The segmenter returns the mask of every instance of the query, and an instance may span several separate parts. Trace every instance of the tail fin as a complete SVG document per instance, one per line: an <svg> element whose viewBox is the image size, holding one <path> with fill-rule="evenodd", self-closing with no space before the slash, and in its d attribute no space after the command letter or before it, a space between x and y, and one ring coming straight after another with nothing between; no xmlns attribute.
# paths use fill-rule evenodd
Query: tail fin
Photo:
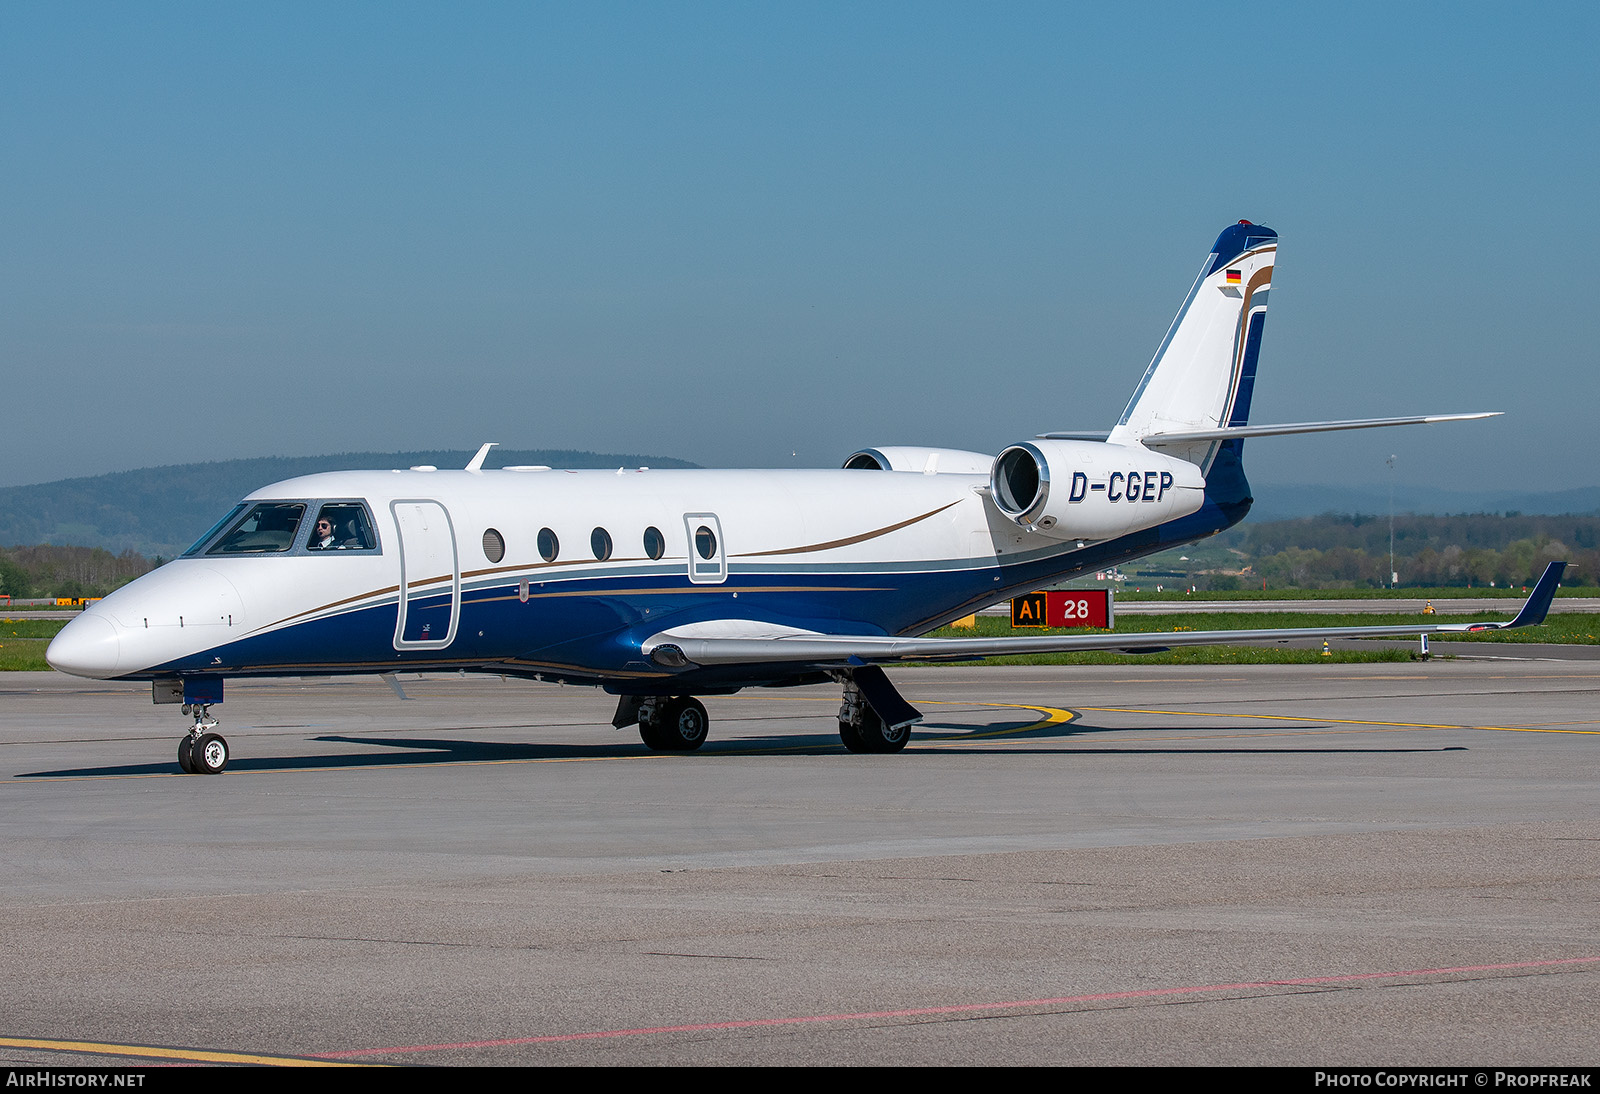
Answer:
<svg viewBox="0 0 1600 1094"><path fill-rule="evenodd" d="M1247 424L1277 245L1277 232L1242 220L1221 232L1187 297L1109 440L1128 444L1152 434L1188 432ZM1164 451L1209 469L1218 451L1216 441L1161 446Z"/></svg>

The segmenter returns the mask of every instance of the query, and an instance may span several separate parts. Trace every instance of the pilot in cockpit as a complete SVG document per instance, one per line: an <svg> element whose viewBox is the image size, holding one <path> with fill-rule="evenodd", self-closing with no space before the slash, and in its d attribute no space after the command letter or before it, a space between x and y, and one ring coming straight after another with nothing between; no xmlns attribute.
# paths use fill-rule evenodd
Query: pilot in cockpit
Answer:
<svg viewBox="0 0 1600 1094"><path fill-rule="evenodd" d="M333 523L325 513L319 516L307 547L311 550L317 550L336 549L343 545L336 542L334 535Z"/></svg>
<svg viewBox="0 0 1600 1094"><path fill-rule="evenodd" d="M367 550L373 545L368 530L368 521L361 505L349 503L333 503L321 506L307 544L307 549L313 551L338 550Z"/></svg>

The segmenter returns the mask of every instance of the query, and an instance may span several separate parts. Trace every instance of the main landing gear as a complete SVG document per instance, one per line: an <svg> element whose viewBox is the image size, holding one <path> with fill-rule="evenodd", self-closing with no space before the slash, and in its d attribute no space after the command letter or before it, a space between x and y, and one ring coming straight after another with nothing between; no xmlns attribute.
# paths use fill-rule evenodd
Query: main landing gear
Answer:
<svg viewBox="0 0 1600 1094"><path fill-rule="evenodd" d="M182 771L188 774L220 774L226 767L230 756L229 747L224 737L211 731L219 724L209 713L209 704L186 704L181 708L185 714L193 714L194 723L189 733L180 740L178 747L178 762Z"/></svg>
<svg viewBox="0 0 1600 1094"><path fill-rule="evenodd" d="M840 739L849 751L857 753L891 753L901 751L909 741L911 726L922 716L898 695L880 669L872 668L878 680L863 679L869 676L868 669L859 669L843 679L844 689L838 720ZM892 713L888 719L879 710L880 705ZM887 688L887 694L878 694L881 688Z"/></svg>
<svg viewBox="0 0 1600 1094"><path fill-rule="evenodd" d="M698 749L708 737L709 721L705 707L699 700L691 696L648 697L638 701L637 720L641 738L646 746L656 751L692 751Z"/></svg>
<svg viewBox="0 0 1600 1094"><path fill-rule="evenodd" d="M922 715L899 694L880 667L868 665L839 671L833 676L844 688L838 719L840 739L849 751L859 753L891 753L903 750L911 737L911 726L922 719ZM690 751L698 749L707 739L708 717L703 703L691 696L646 696L621 694L612 724L618 729L637 723L642 742L654 751Z"/></svg>

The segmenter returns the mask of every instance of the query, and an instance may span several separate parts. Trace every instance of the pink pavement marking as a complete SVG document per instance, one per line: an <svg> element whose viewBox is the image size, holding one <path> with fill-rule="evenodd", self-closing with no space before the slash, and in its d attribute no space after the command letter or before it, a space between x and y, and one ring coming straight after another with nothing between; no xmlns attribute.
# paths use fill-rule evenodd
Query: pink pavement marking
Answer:
<svg viewBox="0 0 1600 1094"><path fill-rule="evenodd" d="M986 1011L999 1011L1276 987L1314 986L1423 976L1555 968L1600 963L1600 955L1511 963L1449 967L1151 989L1024 1000L833 1014L735 1020L718 1022L621 1029L486 1040L339 1051L307 1054L309 1058L330 1059L622 1038L658 1034L789 1026L817 1023L946 1015Z"/></svg>

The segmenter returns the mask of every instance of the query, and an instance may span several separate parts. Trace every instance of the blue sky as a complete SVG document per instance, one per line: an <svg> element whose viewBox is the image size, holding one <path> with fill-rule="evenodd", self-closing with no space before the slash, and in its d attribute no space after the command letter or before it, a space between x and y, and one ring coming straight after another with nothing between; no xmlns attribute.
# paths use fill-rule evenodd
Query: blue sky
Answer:
<svg viewBox="0 0 1600 1094"><path fill-rule="evenodd" d="M1048 429L1108 428L1120 411L1219 229L1244 216L1283 236L1253 421L1488 409L1508 412L1490 423L1251 442L1246 460L1253 482L1384 482L1391 452L1401 482L1458 489L1557 489L1600 482L1591 454L1596 395L1597 14L1593 5L1340 4L1322 7L1017 4L11 4L0 10L0 195L9 214L0 260L6 425L0 433L0 486L194 459L502 444L670 454L713 466L832 466L861 445L919 443L990 451Z"/></svg>

